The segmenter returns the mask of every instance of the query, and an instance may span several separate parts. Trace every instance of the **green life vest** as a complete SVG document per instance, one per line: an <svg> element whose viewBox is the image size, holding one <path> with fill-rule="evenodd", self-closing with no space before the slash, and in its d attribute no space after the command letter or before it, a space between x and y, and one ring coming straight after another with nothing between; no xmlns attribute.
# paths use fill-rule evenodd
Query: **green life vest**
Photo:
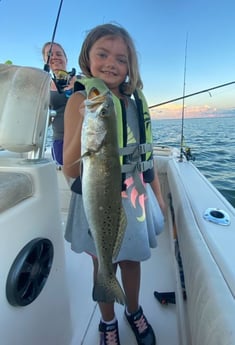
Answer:
<svg viewBox="0 0 235 345"><path fill-rule="evenodd" d="M141 90L140 89L136 89L133 95L136 103L138 114L139 125L140 143L133 145L127 146L127 133L126 114L124 102L121 100L111 92L117 117L118 141L119 145L120 161L122 168L122 173L125 174L136 169L140 172L143 172L144 181L149 183L154 179L153 158L153 144L151 124L151 120L148 107L147 102ZM104 82L98 78L82 78L75 82L74 91L85 90L87 94L94 89L98 89L99 93L103 93L110 91ZM132 163L131 158L132 153L137 150L139 151L140 161Z"/></svg>

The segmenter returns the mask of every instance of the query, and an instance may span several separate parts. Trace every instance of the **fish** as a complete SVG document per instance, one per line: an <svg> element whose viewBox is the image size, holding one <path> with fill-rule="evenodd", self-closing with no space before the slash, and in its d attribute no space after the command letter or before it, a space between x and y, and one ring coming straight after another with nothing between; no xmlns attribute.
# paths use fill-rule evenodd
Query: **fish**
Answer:
<svg viewBox="0 0 235 345"><path fill-rule="evenodd" d="M97 277L94 283L92 295L94 301L108 303L117 302L121 304L126 304L126 297L122 288L117 279L113 264L113 260L118 256L127 224L126 215L122 205L121 191L122 189L122 177L118 143L117 124L116 115L113 100L110 91L101 94L98 90L92 90L85 101L85 111L81 135L82 186L83 204L91 235L94 241L98 262L98 270Z"/></svg>

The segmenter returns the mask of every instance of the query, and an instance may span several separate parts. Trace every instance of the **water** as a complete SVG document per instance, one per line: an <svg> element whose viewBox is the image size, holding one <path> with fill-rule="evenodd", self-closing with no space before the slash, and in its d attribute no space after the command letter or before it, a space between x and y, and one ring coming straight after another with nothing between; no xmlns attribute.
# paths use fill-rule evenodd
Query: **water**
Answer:
<svg viewBox="0 0 235 345"><path fill-rule="evenodd" d="M192 153L195 158L194 164L211 182L225 197L235 208L235 116L231 117L195 118L185 119L183 132L184 136L184 144L191 148ZM158 145L180 147L181 137L181 119L175 119L171 120L152 120L154 142Z"/></svg>

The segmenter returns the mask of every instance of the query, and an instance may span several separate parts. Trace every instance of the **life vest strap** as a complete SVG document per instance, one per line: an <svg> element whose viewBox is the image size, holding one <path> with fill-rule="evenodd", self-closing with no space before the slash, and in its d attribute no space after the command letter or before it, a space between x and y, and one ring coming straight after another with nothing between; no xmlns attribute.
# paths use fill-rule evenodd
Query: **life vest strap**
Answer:
<svg viewBox="0 0 235 345"><path fill-rule="evenodd" d="M154 164L154 163L153 159L149 159L151 160L139 162L137 163L137 167L138 171L139 171L143 172L153 168Z"/></svg>
<svg viewBox="0 0 235 345"><path fill-rule="evenodd" d="M154 164L153 159L149 159L151 160L140 162L132 162L125 164L121 167L122 173L133 173L133 171L137 170L139 173L142 172L146 171L153 168Z"/></svg>
<svg viewBox="0 0 235 345"><path fill-rule="evenodd" d="M140 172L141 173L148 170L153 168L154 164L153 158L148 161L138 162L132 162L128 164L124 164L121 168L122 168L122 173L126 174L127 173L131 173L133 177L136 189L140 195L145 193L146 191L145 186L142 181L140 176Z"/></svg>
<svg viewBox="0 0 235 345"><path fill-rule="evenodd" d="M134 152L135 154L137 149L139 154L139 155L146 154L148 152L152 152L153 148L153 144L151 143L146 143L142 144L137 144L129 145L125 147L121 148L119 148L119 154L122 156L132 155Z"/></svg>
<svg viewBox="0 0 235 345"><path fill-rule="evenodd" d="M153 150L153 144L151 143L143 143L145 144L140 144L138 148L139 149L139 153L142 154L144 154L148 152L152 152Z"/></svg>

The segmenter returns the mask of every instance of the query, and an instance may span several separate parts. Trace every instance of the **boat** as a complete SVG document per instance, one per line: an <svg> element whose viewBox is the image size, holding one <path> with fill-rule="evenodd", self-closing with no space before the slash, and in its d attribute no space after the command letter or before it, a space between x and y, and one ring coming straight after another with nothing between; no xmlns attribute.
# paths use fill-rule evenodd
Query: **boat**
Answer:
<svg viewBox="0 0 235 345"><path fill-rule="evenodd" d="M0 215L1 240L0 245L0 330L2 345L14 345L18 344L31 345L87 345L96 344L98 340L98 325L100 316L97 304L91 299L92 277L92 262L87 254L75 254L64 239L64 231L71 193L69 185L62 172L49 157L45 156L45 139L47 131L50 77L48 73L36 68L8 65L0 65ZM158 247L152 250L152 258L142 263L142 274L140 302L150 323L154 329L158 345L235 345L235 249L235 209L222 195L177 148L155 146L154 157L157 165L162 190L167 207L164 230L158 237ZM116 304L116 313L119 321L120 339L122 345L136 345L134 337L123 316L124 310L122 305Z"/></svg>

